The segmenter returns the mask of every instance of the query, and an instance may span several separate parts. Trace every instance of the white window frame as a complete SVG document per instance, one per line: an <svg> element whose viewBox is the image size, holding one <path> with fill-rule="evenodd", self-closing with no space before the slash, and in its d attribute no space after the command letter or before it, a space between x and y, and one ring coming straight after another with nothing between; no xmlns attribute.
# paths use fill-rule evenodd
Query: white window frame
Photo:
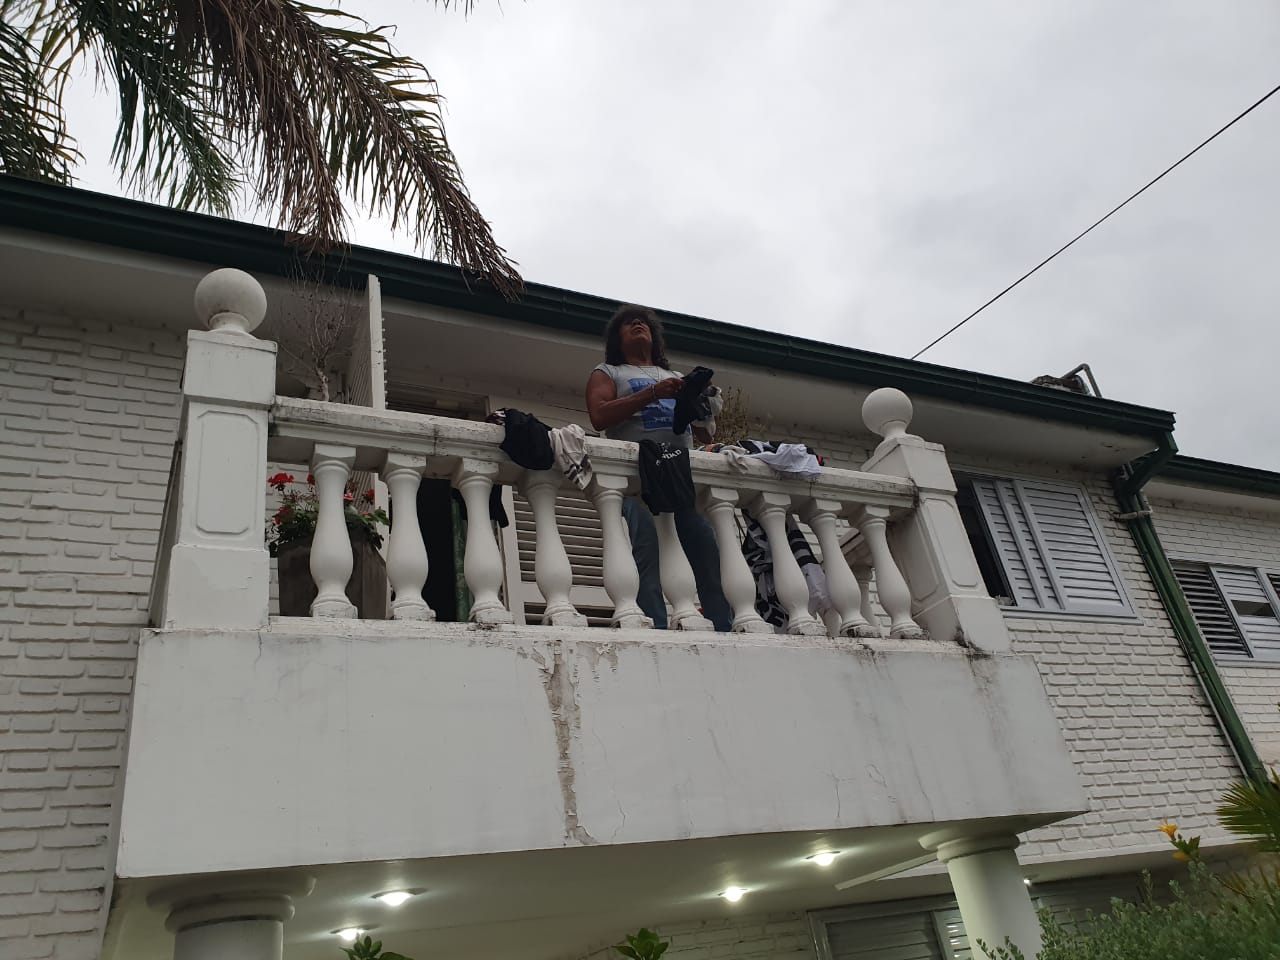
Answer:
<svg viewBox="0 0 1280 960"><path fill-rule="evenodd" d="M978 480L1003 481L1011 483L1054 590L1063 600L1064 606L1060 609L1045 607L1040 584L1034 573L1034 567L1020 538L1015 538L1015 544L1030 574L1031 588L1037 599L1037 605L1019 603L1015 596L1009 596L1010 603L999 605L1005 616L1026 619L1065 619L1081 621L1134 621L1139 619L1126 584L1101 528L1088 489L1083 484L1049 480L1031 476L1001 475L957 469L955 477L958 484ZM1035 513L1028 507L1022 487L1025 482L1079 496L1084 516L1123 604L1123 610L1101 609L1086 602L1068 601ZM974 497L983 526L989 551L1013 593L1011 576L995 543L995 536L986 503L975 493ZM1002 506L1012 527L1006 491L997 487Z"/></svg>
<svg viewBox="0 0 1280 960"><path fill-rule="evenodd" d="M1251 666L1280 667L1280 651L1259 650L1250 639L1249 634L1233 604L1219 574L1220 568L1232 568L1251 571L1258 577L1264 593L1277 616L1280 620L1280 597L1271 580L1272 574L1265 568L1248 562L1213 560L1199 557L1174 556L1169 559L1179 563L1200 565L1207 569L1214 583L1224 607L1231 619L1248 655L1234 655L1211 651L1213 658L1217 661L1236 666ZM1203 629L1197 619L1197 630ZM1192 615L1195 620L1195 612L1192 608Z"/></svg>

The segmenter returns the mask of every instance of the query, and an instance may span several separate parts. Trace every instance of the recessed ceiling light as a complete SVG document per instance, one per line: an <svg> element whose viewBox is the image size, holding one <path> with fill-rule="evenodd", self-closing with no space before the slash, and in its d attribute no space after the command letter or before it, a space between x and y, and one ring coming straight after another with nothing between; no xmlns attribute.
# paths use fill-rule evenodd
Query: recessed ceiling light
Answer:
<svg viewBox="0 0 1280 960"><path fill-rule="evenodd" d="M363 928L349 927L333 931L340 939L346 942L353 942L366 931Z"/></svg>
<svg viewBox="0 0 1280 960"><path fill-rule="evenodd" d="M720 896L730 902L736 902L740 900L747 891L744 887L730 886Z"/></svg>
<svg viewBox="0 0 1280 960"><path fill-rule="evenodd" d="M401 890L394 890L374 895L374 899L392 907L398 907L416 895L414 891Z"/></svg>
<svg viewBox="0 0 1280 960"><path fill-rule="evenodd" d="M1032 885L1032 881L1028 878L1024 878L1024 883L1027 887L1028 886Z"/></svg>
<svg viewBox="0 0 1280 960"><path fill-rule="evenodd" d="M823 867L831 865L841 851L824 851L806 858L811 862Z"/></svg>

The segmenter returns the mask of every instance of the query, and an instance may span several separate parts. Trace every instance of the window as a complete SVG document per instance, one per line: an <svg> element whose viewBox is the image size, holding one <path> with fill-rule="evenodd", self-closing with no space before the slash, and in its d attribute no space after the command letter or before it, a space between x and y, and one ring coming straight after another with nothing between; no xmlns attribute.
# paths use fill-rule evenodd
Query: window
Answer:
<svg viewBox="0 0 1280 960"><path fill-rule="evenodd" d="M1172 567L1205 640L1215 655L1224 658L1240 658L1280 662L1280 577L1252 567L1173 561Z"/></svg>
<svg viewBox="0 0 1280 960"><path fill-rule="evenodd" d="M1077 486L1010 478L973 477L958 480L957 503L987 589L1005 607L1043 612L1094 615L1130 615L1131 607L1084 490Z"/></svg>

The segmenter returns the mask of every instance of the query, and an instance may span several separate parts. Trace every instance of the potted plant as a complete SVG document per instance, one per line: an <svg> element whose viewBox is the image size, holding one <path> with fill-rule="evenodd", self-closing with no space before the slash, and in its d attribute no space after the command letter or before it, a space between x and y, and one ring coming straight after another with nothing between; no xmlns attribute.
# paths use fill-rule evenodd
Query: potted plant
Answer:
<svg viewBox="0 0 1280 960"><path fill-rule="evenodd" d="M316 525L318 499L313 476L307 476L305 484L298 483L293 475L281 472L269 478L268 485L281 500L267 527L268 552L277 559L280 615L306 617L318 592L310 572L310 550ZM373 504L373 490L357 491L349 487L344 496L346 526L351 539L353 555L353 572L345 591L362 619L385 619L387 615L387 579L384 560L378 551L384 539L379 528L389 525L388 515Z"/></svg>

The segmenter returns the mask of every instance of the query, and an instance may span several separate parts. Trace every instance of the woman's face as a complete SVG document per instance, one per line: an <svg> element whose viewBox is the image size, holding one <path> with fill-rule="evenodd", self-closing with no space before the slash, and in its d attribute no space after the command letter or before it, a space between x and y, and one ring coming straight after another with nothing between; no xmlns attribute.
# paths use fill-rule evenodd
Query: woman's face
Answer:
<svg viewBox="0 0 1280 960"><path fill-rule="evenodd" d="M641 352L647 357L651 355L652 349L652 334L648 321L641 317L633 317L623 323L620 332L621 343L624 353Z"/></svg>

